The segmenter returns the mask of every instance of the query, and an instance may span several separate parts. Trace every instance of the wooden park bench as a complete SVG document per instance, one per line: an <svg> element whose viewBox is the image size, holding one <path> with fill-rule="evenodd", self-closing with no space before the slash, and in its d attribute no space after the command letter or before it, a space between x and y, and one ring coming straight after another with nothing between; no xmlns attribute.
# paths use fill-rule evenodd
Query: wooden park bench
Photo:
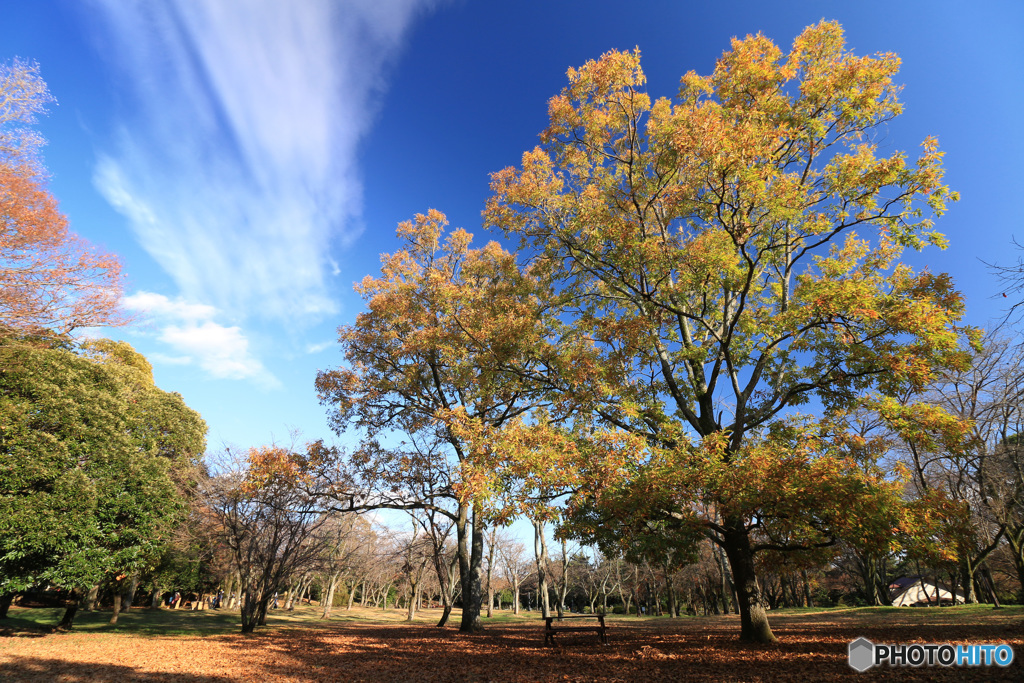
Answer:
<svg viewBox="0 0 1024 683"><path fill-rule="evenodd" d="M565 616L560 617L556 616L551 616L545 617L545 644L553 645L555 635L560 632L594 632L599 633L602 643L607 644L606 626L604 616L604 614L589 614L587 615ZM564 621L570 619L597 619L600 624L587 626L561 625Z"/></svg>

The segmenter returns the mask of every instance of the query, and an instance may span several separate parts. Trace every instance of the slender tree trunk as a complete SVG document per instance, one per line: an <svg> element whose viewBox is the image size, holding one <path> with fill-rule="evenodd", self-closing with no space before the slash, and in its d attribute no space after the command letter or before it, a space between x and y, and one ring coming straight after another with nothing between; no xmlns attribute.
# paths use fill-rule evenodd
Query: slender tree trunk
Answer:
<svg viewBox="0 0 1024 683"><path fill-rule="evenodd" d="M347 610L351 610L353 606L355 598L355 594L357 585L357 580L353 577L351 581L351 585L349 589L349 594L348 599Z"/></svg>
<svg viewBox="0 0 1024 683"><path fill-rule="evenodd" d="M534 520L533 524L535 533L535 558L538 576L538 605L542 612L542 617L546 618L550 616L549 592L548 587L548 554L546 540L544 535L543 522Z"/></svg>
<svg viewBox="0 0 1024 683"><path fill-rule="evenodd" d="M637 604L637 618L640 618L641 613L640 604L640 591L642 587L640 585L640 566L639 564L633 568L633 597Z"/></svg>
<svg viewBox="0 0 1024 683"><path fill-rule="evenodd" d="M813 607L813 601L808 578L806 570L802 570L801 575L803 582L804 598L805 606L809 608Z"/></svg>
<svg viewBox="0 0 1024 683"><path fill-rule="evenodd" d="M73 622L82 600L78 588L71 591L69 602L65 609L65 611L61 620L56 627L56 630L63 631L70 631L73 627Z"/></svg>
<svg viewBox="0 0 1024 683"><path fill-rule="evenodd" d="M445 627L450 616L452 609L452 605L444 601L442 615L439 621L436 625L437 628L441 628Z"/></svg>
<svg viewBox="0 0 1024 683"><path fill-rule="evenodd" d="M561 541L562 557L561 566L561 577L558 586L558 599L557 610L559 618L562 617L566 608L565 601L568 592L569 570L570 559L567 552L567 540L563 538Z"/></svg>
<svg viewBox="0 0 1024 683"><path fill-rule="evenodd" d="M1001 609L1001 607L990 571L987 566L982 566L982 567L980 572L985 582L988 591L991 597L993 603L994 609Z"/></svg>
<svg viewBox="0 0 1024 683"><path fill-rule="evenodd" d="M109 622L110 625L114 625L118 623L118 618L122 608L122 596L118 586L115 583L113 595L113 613Z"/></svg>
<svg viewBox="0 0 1024 683"><path fill-rule="evenodd" d="M473 520L469 522L469 507L462 504L457 525L458 544L463 606L460 632L477 632L483 629L480 614L482 595L482 564L484 532L479 507L473 509Z"/></svg>
<svg viewBox="0 0 1024 683"><path fill-rule="evenodd" d="M724 526L724 549L729 560L730 565L739 603L741 623L741 640L762 643L773 643L777 640L771 630L766 612L761 602L761 596L755 573L752 549L750 543L749 532L742 519L735 518L727 520Z"/></svg>
<svg viewBox="0 0 1024 683"><path fill-rule="evenodd" d="M718 561L721 582L720 589L721 589L720 596L723 613L729 614L731 609L730 598L735 594L735 588L728 569L724 552L720 547L715 547L715 554Z"/></svg>
<svg viewBox="0 0 1024 683"><path fill-rule="evenodd" d="M621 560L617 560L616 563L617 588L622 602L624 606L624 611L627 616L630 612L630 608L632 596L624 587L621 576Z"/></svg>
<svg viewBox="0 0 1024 683"><path fill-rule="evenodd" d="M233 593L229 603L229 608L236 607L240 612L243 608L243 585L240 571L236 571L234 575L235 579L235 585L237 588Z"/></svg>
<svg viewBox="0 0 1024 683"><path fill-rule="evenodd" d="M673 585L669 567L667 564L665 568L666 587L668 595L669 616L673 618L678 617L678 611L676 595ZM593 606L591 610L593 613Z"/></svg>
<svg viewBox="0 0 1024 683"><path fill-rule="evenodd" d="M974 584L974 576L976 569L972 564L969 558L963 558L960 564L960 572L962 584L964 591L965 604L975 604L978 602Z"/></svg>
<svg viewBox="0 0 1024 683"><path fill-rule="evenodd" d="M1018 604L1024 602L1024 525L1019 526L1008 526L1006 536L1011 550L1011 554L1018 580L1019 587L1017 600Z"/></svg>
<svg viewBox="0 0 1024 683"><path fill-rule="evenodd" d="M124 594L124 598L122 606L124 610L129 610L132 608L135 597L140 581L140 575L136 572L131 575L128 582L126 590Z"/></svg>
<svg viewBox="0 0 1024 683"><path fill-rule="evenodd" d="M419 599L419 595L421 588L421 582L417 579L411 576L410 577L410 594L407 609L406 621L410 623L414 621Z"/></svg>
<svg viewBox="0 0 1024 683"><path fill-rule="evenodd" d="M492 527L488 540L487 556L488 558L488 565L486 573L486 589L488 606L486 614L487 618L493 618L493 612L494 594L493 585L493 570L497 529Z"/></svg>
<svg viewBox="0 0 1024 683"><path fill-rule="evenodd" d="M323 602L322 608L322 613L320 619L324 620L329 619L331 615L336 588L340 572L336 572L330 576L326 598Z"/></svg>
<svg viewBox="0 0 1024 683"><path fill-rule="evenodd" d="M455 574L459 566L459 556L456 552L449 562L445 571L446 572L441 589L443 609L442 615L437 625L438 629L445 627L450 616L453 607L456 583L456 578ZM439 572L439 580L441 575Z"/></svg>
<svg viewBox="0 0 1024 683"><path fill-rule="evenodd" d="M15 596L15 593L8 593L0 595L0 619L7 618L9 609Z"/></svg>
<svg viewBox="0 0 1024 683"><path fill-rule="evenodd" d="M286 596L284 608L285 611L293 611L294 609L296 595L295 594L302 584L301 578L299 581L293 581L289 584L286 592Z"/></svg>

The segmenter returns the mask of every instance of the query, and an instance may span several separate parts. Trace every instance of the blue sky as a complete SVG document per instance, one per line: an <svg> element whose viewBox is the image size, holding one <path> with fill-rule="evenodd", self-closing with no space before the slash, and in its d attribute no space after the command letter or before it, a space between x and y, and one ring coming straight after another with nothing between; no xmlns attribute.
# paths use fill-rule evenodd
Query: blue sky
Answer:
<svg viewBox="0 0 1024 683"><path fill-rule="evenodd" d="M565 71L612 49L641 49L651 95L672 96L686 70L708 73L733 37L761 31L785 49L802 28L823 18L841 21L850 47L860 55L889 50L902 56L905 114L889 125L881 146L914 154L923 137L935 134L946 153L947 181L963 197L938 224L952 246L912 256L914 265L951 273L967 297L969 321L980 326L1000 315L1007 301L983 262L1014 263L1013 235L1024 241L1019 206L1024 191L1024 2L831 2L587 1L267 0L35 0L1 0L0 59L35 59L59 104L37 126L49 142L45 155L53 190L76 232L123 257L129 279L128 300L141 324L110 332L148 355L161 388L179 392L210 424L210 447L285 442L296 428L304 439L331 437L312 385L317 371L340 363L335 327L352 322L363 306L351 284L377 269L379 254L396 249L395 224L432 207L485 240L479 214L488 195L488 174L517 162L546 124L546 101L565 85Z"/></svg>

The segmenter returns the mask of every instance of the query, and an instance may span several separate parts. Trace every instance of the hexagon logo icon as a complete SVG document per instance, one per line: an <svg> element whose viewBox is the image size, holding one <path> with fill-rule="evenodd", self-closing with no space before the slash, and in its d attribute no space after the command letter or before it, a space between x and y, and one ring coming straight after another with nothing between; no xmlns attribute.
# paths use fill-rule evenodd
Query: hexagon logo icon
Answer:
<svg viewBox="0 0 1024 683"><path fill-rule="evenodd" d="M848 649L848 661L850 666L859 672L863 672L870 668L874 665L874 646L872 642L863 637L861 637L850 643Z"/></svg>

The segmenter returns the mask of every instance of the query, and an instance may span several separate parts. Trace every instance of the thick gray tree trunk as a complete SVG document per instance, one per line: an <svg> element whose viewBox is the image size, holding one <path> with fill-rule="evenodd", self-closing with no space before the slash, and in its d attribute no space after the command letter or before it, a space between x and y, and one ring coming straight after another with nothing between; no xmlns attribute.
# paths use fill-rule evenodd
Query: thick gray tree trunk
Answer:
<svg viewBox="0 0 1024 683"><path fill-rule="evenodd" d="M463 609L461 622L459 631L468 633L477 632L484 628L480 617L482 597L482 561L484 542L484 532L481 511L477 508L473 510L473 520L469 520L470 508L466 505L461 505L457 525L458 546Z"/></svg>
<svg viewBox="0 0 1024 683"><path fill-rule="evenodd" d="M724 525L724 549L729 560L740 609L741 627L741 640L762 643L771 643L777 640L770 627L766 611L762 605L760 592L755 573L752 548L750 542L749 531L742 519L728 519Z"/></svg>

